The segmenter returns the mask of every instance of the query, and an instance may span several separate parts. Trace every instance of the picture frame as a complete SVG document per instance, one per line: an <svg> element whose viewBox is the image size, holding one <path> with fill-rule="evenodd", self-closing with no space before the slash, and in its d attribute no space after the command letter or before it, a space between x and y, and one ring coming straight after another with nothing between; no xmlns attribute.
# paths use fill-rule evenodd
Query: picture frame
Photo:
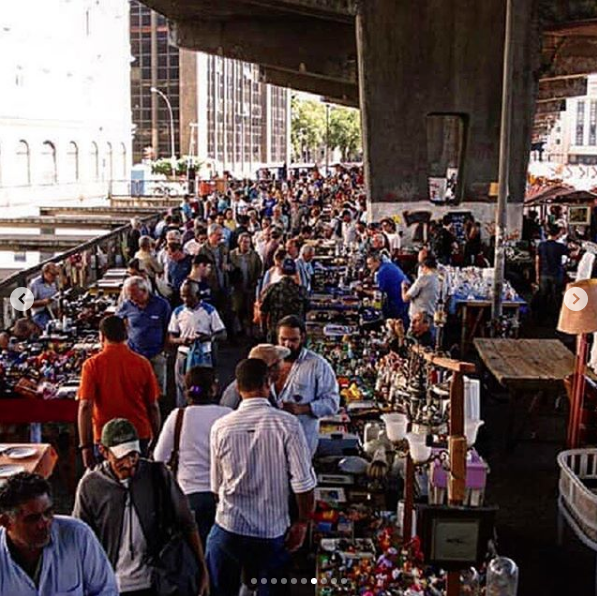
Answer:
<svg viewBox="0 0 597 596"><path fill-rule="evenodd" d="M591 221L591 207L586 205L577 205L573 206L568 206L568 221L569 225L590 225Z"/></svg>
<svg viewBox="0 0 597 596"><path fill-rule="evenodd" d="M343 487L317 487L314 494L315 501L320 501L332 504L341 503L346 503L346 496L345 491Z"/></svg>
<svg viewBox="0 0 597 596"><path fill-rule="evenodd" d="M456 570L481 564L485 558L488 543L493 537L497 507L457 507L422 505L417 505L417 527L426 563L440 566L448 570Z"/></svg>

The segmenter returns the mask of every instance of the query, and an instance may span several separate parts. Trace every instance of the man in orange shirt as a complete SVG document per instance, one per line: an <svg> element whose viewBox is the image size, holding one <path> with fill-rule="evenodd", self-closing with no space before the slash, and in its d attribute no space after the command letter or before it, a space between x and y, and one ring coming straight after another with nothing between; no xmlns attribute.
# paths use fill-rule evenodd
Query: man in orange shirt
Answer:
<svg viewBox="0 0 597 596"><path fill-rule="evenodd" d="M135 353L126 345L127 335L124 321L116 316L108 316L100 322L100 339L102 343L102 351L84 362L78 396L79 401L78 426L84 467L91 468L97 463L93 444L99 444L103 427L106 422L116 417L128 419L135 427L141 441L142 450L146 456L150 440L158 436L161 421L159 408L157 402L161 392L151 365L146 358Z"/></svg>

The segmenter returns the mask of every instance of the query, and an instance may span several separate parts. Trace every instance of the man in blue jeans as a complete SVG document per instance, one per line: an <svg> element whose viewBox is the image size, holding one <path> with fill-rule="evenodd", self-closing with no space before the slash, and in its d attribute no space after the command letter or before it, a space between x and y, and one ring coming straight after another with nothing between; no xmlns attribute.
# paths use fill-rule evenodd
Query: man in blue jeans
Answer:
<svg viewBox="0 0 597 596"><path fill-rule="evenodd" d="M301 426L296 416L272 407L268 399L271 384L267 366L263 360L250 358L241 362L236 369L236 378L242 401L238 409L215 422L211 431L211 490L218 495L216 522L208 537L206 555L211 584L211 596L236 596L239 590L241 573L243 569L250 587L255 587L259 596L287 593L287 587L271 580L284 578L290 553L296 551L304 542L314 503L313 490L316 485L316 478L311 463L311 455ZM289 514L290 489L294 493L298 507L298 519L291 525Z"/></svg>

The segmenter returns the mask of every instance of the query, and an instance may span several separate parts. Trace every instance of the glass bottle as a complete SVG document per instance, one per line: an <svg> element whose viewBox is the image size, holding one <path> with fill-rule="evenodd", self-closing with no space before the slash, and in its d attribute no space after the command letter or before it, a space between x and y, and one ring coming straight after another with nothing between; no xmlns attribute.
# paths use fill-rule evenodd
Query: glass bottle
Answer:
<svg viewBox="0 0 597 596"><path fill-rule="evenodd" d="M505 557L496 557L490 561L488 567L486 585L486 596L516 596L518 589L518 578L519 574L518 567L514 561Z"/></svg>
<svg viewBox="0 0 597 596"><path fill-rule="evenodd" d="M460 586L460 596L480 596L480 585L479 574L475 568L472 567L462 571L460 578L461 581Z"/></svg>

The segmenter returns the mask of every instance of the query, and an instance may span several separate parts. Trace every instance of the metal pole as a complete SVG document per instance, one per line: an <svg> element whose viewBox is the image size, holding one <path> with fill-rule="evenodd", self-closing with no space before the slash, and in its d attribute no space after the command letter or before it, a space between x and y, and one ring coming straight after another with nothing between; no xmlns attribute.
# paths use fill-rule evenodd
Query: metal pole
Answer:
<svg viewBox="0 0 597 596"><path fill-rule="evenodd" d="M329 103L326 103L326 178L329 174L329 117L330 107Z"/></svg>
<svg viewBox="0 0 597 596"><path fill-rule="evenodd" d="M170 136L171 154L171 158L173 174L175 174L176 170L176 156L175 151L174 128L174 123L173 112L171 104L167 96L160 90L152 86L151 91L152 93L156 93L163 98L166 103L168 109L170 122Z"/></svg>
<svg viewBox="0 0 597 596"><path fill-rule="evenodd" d="M151 9L150 18L150 44L151 76L150 83L152 88L156 88L158 84L158 46L157 35L158 17L156 12ZM150 94L151 102L151 143L153 151L152 160L158 159L159 153L159 129L157 99L153 94Z"/></svg>
<svg viewBox="0 0 597 596"><path fill-rule="evenodd" d="M512 0L506 0L506 17L504 43L504 52L501 124L499 154L499 167L498 196L496 209L495 250L494 267L495 271L493 287L492 308L492 326L495 330L498 320L502 314L502 299L504 279L505 253L505 237L507 213L508 184L509 174L510 142L512 83L512 21L513 17Z"/></svg>

